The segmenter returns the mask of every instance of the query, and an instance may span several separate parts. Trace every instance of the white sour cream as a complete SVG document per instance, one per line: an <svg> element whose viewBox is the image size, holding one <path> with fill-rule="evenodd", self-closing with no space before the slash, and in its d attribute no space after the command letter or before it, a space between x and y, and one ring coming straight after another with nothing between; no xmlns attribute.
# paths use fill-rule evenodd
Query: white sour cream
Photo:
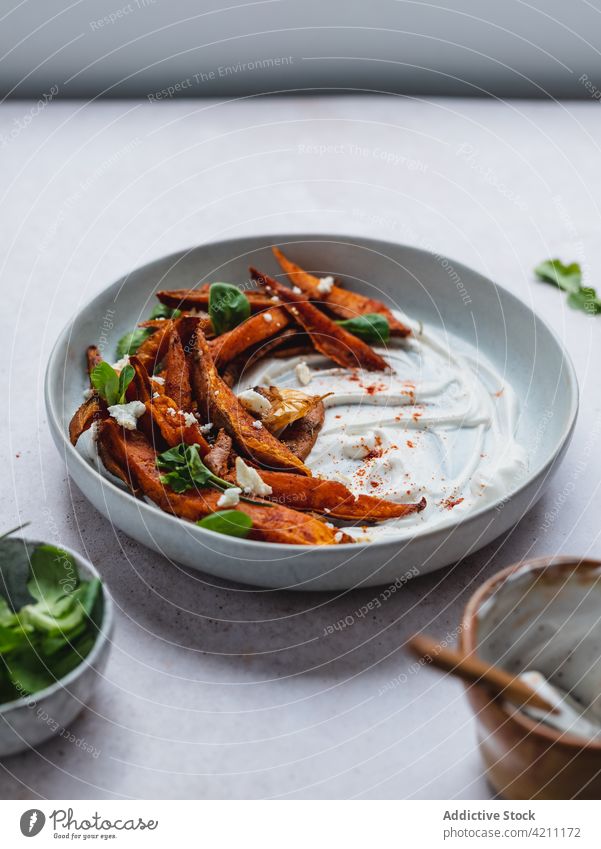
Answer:
<svg viewBox="0 0 601 849"><path fill-rule="evenodd" d="M527 453L515 438L519 406L513 389L480 354L453 338L438 335L397 313L398 318L414 328L414 335L405 339L391 339L386 348L375 347L391 365L391 373L343 369L318 354L281 360L266 358L245 374L237 392L255 385L272 385L308 390L299 379L297 366L303 361L311 365L311 394L334 393L324 401L326 414L323 428L306 463L317 476L342 481L355 495L365 494L399 502L415 502L425 496L428 505L422 513L372 526L344 528L354 538L363 540L414 535L417 530L450 523L487 504L503 499L519 484L527 470Z"/></svg>

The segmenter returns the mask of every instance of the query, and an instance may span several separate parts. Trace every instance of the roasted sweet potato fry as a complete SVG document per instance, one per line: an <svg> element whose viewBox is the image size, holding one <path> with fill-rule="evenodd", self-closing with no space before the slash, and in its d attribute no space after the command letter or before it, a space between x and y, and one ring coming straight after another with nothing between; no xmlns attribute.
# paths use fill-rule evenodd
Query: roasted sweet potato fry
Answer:
<svg viewBox="0 0 601 849"><path fill-rule="evenodd" d="M118 466L121 472L120 476L136 492L142 492L162 509L179 517L195 521L221 509L218 504L221 493L211 488L202 488L178 495L160 482L160 471L156 467L156 454L148 440L139 431L122 431L112 419L100 425L99 440L104 456L108 456L114 468ZM337 537L336 531L318 519L277 504L241 503L235 508L249 515L254 523L249 538L278 543L324 545L353 541L347 536Z"/></svg>
<svg viewBox="0 0 601 849"><path fill-rule="evenodd" d="M199 411L206 421L210 421L217 427L225 429L235 442L239 451L262 466L278 470L294 471L307 475L311 474L304 464L279 441L249 415L230 389L219 375L211 356L207 342L201 330L196 335L197 346L193 356L191 374L192 384Z"/></svg>
<svg viewBox="0 0 601 849"><path fill-rule="evenodd" d="M206 455L203 460L206 466L217 476L223 478L228 474L232 455L232 441L228 434L222 429L219 432L215 441Z"/></svg>
<svg viewBox="0 0 601 849"><path fill-rule="evenodd" d="M305 294L298 294L271 278L251 268L251 276L261 284L269 294L277 295L296 321L306 330L317 350L338 364L346 368L363 368L374 371L383 371L389 368L385 360L363 341L338 325L310 302Z"/></svg>
<svg viewBox="0 0 601 849"><path fill-rule="evenodd" d="M153 372L156 365L160 363L166 355L168 348L170 336L175 327L175 323L172 319L167 319L162 321L158 322L159 326L156 331L143 342L137 350L136 355L149 373Z"/></svg>
<svg viewBox="0 0 601 849"><path fill-rule="evenodd" d="M91 427L94 421L98 421L108 415L106 405L102 399L94 393L90 398L85 401L76 411L69 424L69 435L71 443L75 445L82 434Z"/></svg>
<svg viewBox="0 0 601 849"><path fill-rule="evenodd" d="M220 369L238 356L279 334L291 323L291 318L286 309L273 305L270 309L250 317L232 330L217 337L208 344L216 366Z"/></svg>
<svg viewBox="0 0 601 849"><path fill-rule="evenodd" d="M164 304L172 309L189 310L208 310L209 300L209 292L210 284L206 284L199 289L186 290L186 289L163 291L157 293L157 298ZM261 292L253 291L245 291L244 293L250 302L251 312L258 312L273 307L273 302Z"/></svg>
<svg viewBox="0 0 601 849"><path fill-rule="evenodd" d="M317 478L301 478L284 473L260 470L260 475L264 482L272 487L273 493L269 498L298 510L305 510L320 513L324 513L333 518L361 522L374 522L403 517L424 510L427 501L423 498L419 503L401 504L388 501L372 496L362 495L355 497L352 492L339 482Z"/></svg>
<svg viewBox="0 0 601 849"><path fill-rule="evenodd" d="M93 368L101 362L102 362L103 358L98 347L93 345L92 345L87 348L86 354L88 375L91 375Z"/></svg>
<svg viewBox="0 0 601 849"><path fill-rule="evenodd" d="M388 307L379 301L345 289L339 285L334 284L329 292L320 292L318 288L321 279L310 274L287 258L277 247L272 247L273 253L283 271L287 274L291 284L297 286L309 297L326 305L332 313L343 319L354 318L361 314L378 313L386 317L389 324L391 335L404 337L411 333L411 329L397 319Z"/></svg>
<svg viewBox="0 0 601 849"><path fill-rule="evenodd" d="M160 394L154 391L154 384L143 365L137 356L131 356L130 363L134 369L134 377L127 390L127 401L140 400L146 405L147 413L138 420L138 426L152 443L162 449L166 446L172 447L182 442L198 445L201 456L207 453L210 447L201 431L198 422L185 415L191 412L190 408L180 407L175 400L169 397L166 393Z"/></svg>
<svg viewBox="0 0 601 849"><path fill-rule="evenodd" d="M277 356L281 346L286 344L287 341L301 335L297 330L290 328L284 330L275 338L270 339L257 346L252 350L227 363L224 367L221 372L222 377L228 386L232 387L240 378L243 373L248 370L257 362L269 355ZM313 351L312 345L310 350Z"/></svg>
<svg viewBox="0 0 601 849"><path fill-rule="evenodd" d="M165 360L165 367L166 371L164 389L166 395L173 399L178 409L190 412L193 408L189 369L188 363L178 331L174 329L170 335L168 351Z"/></svg>

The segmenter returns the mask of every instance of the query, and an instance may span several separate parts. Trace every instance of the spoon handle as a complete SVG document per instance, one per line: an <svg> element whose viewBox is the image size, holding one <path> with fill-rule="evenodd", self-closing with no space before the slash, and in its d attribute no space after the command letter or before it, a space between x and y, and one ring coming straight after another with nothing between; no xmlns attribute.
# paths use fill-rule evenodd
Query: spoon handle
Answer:
<svg viewBox="0 0 601 849"><path fill-rule="evenodd" d="M408 648L417 657L426 659L436 667L458 677L467 682L489 686L511 703L520 706L526 704L553 713L558 711L524 682L498 667L490 665L473 654L467 656L449 648L440 646L436 640L424 634L417 634L408 640Z"/></svg>

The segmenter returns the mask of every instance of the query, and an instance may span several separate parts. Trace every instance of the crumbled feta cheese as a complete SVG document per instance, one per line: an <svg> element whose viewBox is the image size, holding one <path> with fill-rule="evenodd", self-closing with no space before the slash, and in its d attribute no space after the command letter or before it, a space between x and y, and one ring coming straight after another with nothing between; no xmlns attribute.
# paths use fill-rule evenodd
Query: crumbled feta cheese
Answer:
<svg viewBox="0 0 601 849"><path fill-rule="evenodd" d="M264 313L263 314L263 318L267 323L271 323L273 320L273 316L268 312Z"/></svg>
<svg viewBox="0 0 601 849"><path fill-rule="evenodd" d="M109 406L108 409L109 414L117 421L117 423L126 429L133 430L137 428L137 419L141 417L146 411L145 404L137 400L128 403Z"/></svg>
<svg viewBox="0 0 601 849"><path fill-rule="evenodd" d="M275 303L279 303L280 301L280 300L279 296L275 295L272 295L274 296L271 296L270 300Z"/></svg>
<svg viewBox="0 0 601 849"><path fill-rule="evenodd" d="M259 420L254 420L252 424L253 427L258 430L261 429L262 429L263 426L261 421Z"/></svg>
<svg viewBox="0 0 601 849"><path fill-rule="evenodd" d="M129 364L129 357L130 356L126 355L113 364L112 367L115 371L121 371L125 366Z"/></svg>
<svg viewBox="0 0 601 849"><path fill-rule="evenodd" d="M295 294L300 295L302 294L302 290L297 286L293 286L292 290Z"/></svg>
<svg viewBox="0 0 601 849"><path fill-rule="evenodd" d="M342 532L338 532L334 535L334 539L336 543L340 543L343 537L343 536Z"/></svg>
<svg viewBox="0 0 601 849"><path fill-rule="evenodd" d="M185 422L185 426L189 426L197 424L197 420L195 416L191 413L185 412L180 410L179 412L183 415Z"/></svg>
<svg viewBox="0 0 601 849"><path fill-rule="evenodd" d="M233 507L239 504L241 494L242 490L238 487L231 487L226 489L217 502L217 507L227 507L225 508Z"/></svg>
<svg viewBox="0 0 601 849"><path fill-rule="evenodd" d="M159 398L160 396L161 395L157 392L154 392L152 396L153 399Z"/></svg>
<svg viewBox="0 0 601 849"><path fill-rule="evenodd" d="M84 391L83 396L84 400L89 400L90 396L91 398L94 393L94 389L89 388Z"/></svg>
<svg viewBox="0 0 601 849"><path fill-rule="evenodd" d="M320 294L329 294L333 287L335 281L333 276L327 276L322 278L318 284L317 289Z"/></svg>
<svg viewBox="0 0 601 849"><path fill-rule="evenodd" d="M153 375L150 379L155 382L161 385L165 385L165 379L162 377Z"/></svg>
<svg viewBox="0 0 601 849"><path fill-rule="evenodd" d="M295 373L298 380L302 385L308 385L311 381L312 377L312 373L306 362L303 361L295 366Z"/></svg>
<svg viewBox="0 0 601 849"><path fill-rule="evenodd" d="M336 526L330 522L325 522L326 527L330 528L334 528Z"/></svg>
<svg viewBox="0 0 601 849"><path fill-rule="evenodd" d="M238 399L246 409L258 414L264 414L269 412L271 408L269 401L264 396L252 389L248 389L237 395Z"/></svg>
<svg viewBox="0 0 601 849"><path fill-rule="evenodd" d="M269 485L264 483L256 469L250 467L238 456L235 463L236 481L245 493L263 496L272 494L272 489Z"/></svg>
<svg viewBox="0 0 601 849"><path fill-rule="evenodd" d="M208 424L201 425L200 428L201 433L204 434L209 433L212 428L213 428L213 424L211 423L206 423Z"/></svg>
<svg viewBox="0 0 601 849"><path fill-rule="evenodd" d="M177 416L176 415L176 411L174 408L168 407L166 413L173 417Z"/></svg>

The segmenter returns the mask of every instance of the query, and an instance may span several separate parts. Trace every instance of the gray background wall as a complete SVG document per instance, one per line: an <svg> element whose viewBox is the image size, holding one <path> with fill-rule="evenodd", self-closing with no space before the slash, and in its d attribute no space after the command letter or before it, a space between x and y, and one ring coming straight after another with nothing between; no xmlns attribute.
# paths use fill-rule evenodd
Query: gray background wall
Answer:
<svg viewBox="0 0 601 849"><path fill-rule="evenodd" d="M311 87L369 89L425 94L582 97L591 96L591 86L601 85L601 0L481 0L440 0L430 3L419 0L257 0L248 3L237 0L109 0L0 0L0 94L5 97L39 97L49 93L70 97L118 96L122 97L240 95ZM175 90L157 94L169 86Z"/></svg>

